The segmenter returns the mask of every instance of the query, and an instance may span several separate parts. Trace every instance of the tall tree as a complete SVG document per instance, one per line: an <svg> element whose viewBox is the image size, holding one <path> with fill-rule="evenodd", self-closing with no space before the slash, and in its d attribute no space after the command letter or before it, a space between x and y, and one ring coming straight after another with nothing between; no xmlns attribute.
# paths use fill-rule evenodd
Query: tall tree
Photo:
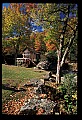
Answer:
<svg viewBox="0 0 82 120"><path fill-rule="evenodd" d="M30 14L30 8L31 10L30 5L32 8L31 4L27 3L28 4L22 3L11 3L9 7L8 8L4 8L2 11L2 34L3 40L2 38L3 47L4 49L8 47L12 49L8 49L7 50L8 52L13 49L15 55L15 59L16 58L19 51L20 51L30 44L30 36L32 29L31 31L31 27L30 22L31 22L29 12ZM7 38L9 39L4 39Z"/></svg>
<svg viewBox="0 0 82 120"><path fill-rule="evenodd" d="M53 30L54 32L54 36L52 32L53 40L57 41L56 45L57 49L58 63L57 61L57 73L56 82L59 83L61 82L61 68L64 63L67 56L69 52L70 47L71 47L73 42L75 39L77 35L78 26L77 11L77 4L62 4L64 3L57 4L53 3L52 5L52 3L48 3L42 4L41 3L37 5L37 9L34 10L36 11L32 13L32 17L34 18L36 23L39 24L40 24L46 29L47 27L47 29L51 28L55 30Z"/></svg>

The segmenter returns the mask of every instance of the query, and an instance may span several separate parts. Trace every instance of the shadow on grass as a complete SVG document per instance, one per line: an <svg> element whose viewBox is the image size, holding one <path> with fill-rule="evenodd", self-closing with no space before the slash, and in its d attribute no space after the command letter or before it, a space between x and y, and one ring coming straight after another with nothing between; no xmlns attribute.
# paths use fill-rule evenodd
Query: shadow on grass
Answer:
<svg viewBox="0 0 82 120"><path fill-rule="evenodd" d="M19 88L21 89L17 90L16 86L11 86L8 84L2 84L2 89L6 90L10 90L16 92L27 91L23 88Z"/></svg>

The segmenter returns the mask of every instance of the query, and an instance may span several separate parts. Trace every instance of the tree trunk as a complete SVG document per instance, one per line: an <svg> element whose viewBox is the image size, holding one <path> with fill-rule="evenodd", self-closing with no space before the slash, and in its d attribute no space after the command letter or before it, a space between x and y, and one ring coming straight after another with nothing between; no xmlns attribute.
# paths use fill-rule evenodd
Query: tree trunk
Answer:
<svg viewBox="0 0 82 120"><path fill-rule="evenodd" d="M76 31L75 29L74 33L70 39L68 44L67 48L66 48L61 61L61 68L63 64L64 63L67 56L69 52L70 47L71 47L76 36L77 27L79 26L76 26Z"/></svg>
<svg viewBox="0 0 82 120"><path fill-rule="evenodd" d="M63 39L64 41L63 37L64 39L64 35L62 33L60 39L60 43L59 48L57 52L58 59L57 66L57 71L56 76L57 74L56 81L57 84L61 83L61 68L64 63L67 56L69 52L69 50L71 46L76 35L77 27L76 25L76 30L74 30L74 34L72 36L69 41L69 43L62 57L62 46L63 48L62 44L63 46L62 41Z"/></svg>
<svg viewBox="0 0 82 120"><path fill-rule="evenodd" d="M61 83L61 61L63 56L62 52L64 43L64 35L66 31L67 23L68 19L68 17L64 23L66 25L64 25L62 33L60 37L60 43L58 53L57 57L58 56L57 69L57 74L56 72L57 77L56 78L56 82L57 84Z"/></svg>
<svg viewBox="0 0 82 120"><path fill-rule="evenodd" d="M57 75L56 79L56 83L59 84L61 81L61 73L60 60L60 56L59 52L61 51L58 51L58 59L57 66L57 70L56 77Z"/></svg>
<svg viewBox="0 0 82 120"><path fill-rule="evenodd" d="M60 44L59 48L57 52L58 59L57 64L57 71L56 75L57 75L56 79L56 83L59 84L61 81L61 62L62 50L62 41L63 35L61 35L60 40Z"/></svg>

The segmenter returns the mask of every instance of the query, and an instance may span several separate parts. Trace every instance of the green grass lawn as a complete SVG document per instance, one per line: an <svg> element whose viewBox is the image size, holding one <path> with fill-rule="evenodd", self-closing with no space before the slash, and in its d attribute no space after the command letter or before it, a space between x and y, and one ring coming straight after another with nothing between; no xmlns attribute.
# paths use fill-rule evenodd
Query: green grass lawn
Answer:
<svg viewBox="0 0 82 120"><path fill-rule="evenodd" d="M29 68L21 67L10 65L4 65L3 63L2 68L2 86L5 85L6 84L10 84L12 86L16 86L18 84L22 85L21 86L29 80L32 79L39 79L44 77L47 72L48 71L40 71L42 72L38 71L35 71L34 68ZM10 99L9 95L14 93L12 92L14 91L5 89L2 87L2 102L4 102Z"/></svg>

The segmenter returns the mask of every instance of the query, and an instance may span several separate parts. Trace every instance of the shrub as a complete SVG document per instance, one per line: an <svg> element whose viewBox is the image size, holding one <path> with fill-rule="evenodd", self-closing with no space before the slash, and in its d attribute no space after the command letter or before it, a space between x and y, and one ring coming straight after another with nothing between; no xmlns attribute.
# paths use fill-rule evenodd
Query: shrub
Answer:
<svg viewBox="0 0 82 120"><path fill-rule="evenodd" d="M62 85L61 84L59 88L62 93L63 93L64 97L64 101L63 105L64 109L67 114L76 114L77 112L77 80L73 77L76 75L72 74L66 74L64 77L64 81Z"/></svg>

